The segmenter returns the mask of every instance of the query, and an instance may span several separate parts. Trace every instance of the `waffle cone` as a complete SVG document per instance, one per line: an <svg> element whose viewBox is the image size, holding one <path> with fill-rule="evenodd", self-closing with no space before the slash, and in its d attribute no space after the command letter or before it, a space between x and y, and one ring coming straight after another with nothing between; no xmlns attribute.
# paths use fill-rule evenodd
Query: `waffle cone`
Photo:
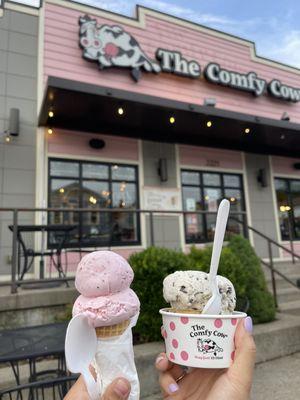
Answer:
<svg viewBox="0 0 300 400"><path fill-rule="evenodd" d="M130 320L126 320L116 325L97 327L95 328L97 337L100 338L107 338L117 336L119 336L124 333L128 326L129 326Z"/></svg>
<svg viewBox="0 0 300 400"><path fill-rule="evenodd" d="M201 314L202 312L198 310L184 309L179 309L171 308L167 310L170 312L176 313L193 314Z"/></svg>

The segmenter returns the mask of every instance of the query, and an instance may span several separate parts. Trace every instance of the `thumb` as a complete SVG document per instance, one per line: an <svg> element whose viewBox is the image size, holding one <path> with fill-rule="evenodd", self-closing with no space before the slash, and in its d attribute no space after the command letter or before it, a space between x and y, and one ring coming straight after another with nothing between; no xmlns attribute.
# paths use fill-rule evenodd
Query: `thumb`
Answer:
<svg viewBox="0 0 300 400"><path fill-rule="evenodd" d="M131 387L129 381L124 378L117 378L109 385L105 391L105 392L101 398L101 400L127 400L130 393Z"/></svg>
<svg viewBox="0 0 300 400"><path fill-rule="evenodd" d="M256 348L254 340L252 334L252 321L251 317L247 317L241 320L237 328L235 336L235 352L234 361L230 368L229 367L228 373L233 383L249 391L251 388L252 378L255 361Z"/></svg>

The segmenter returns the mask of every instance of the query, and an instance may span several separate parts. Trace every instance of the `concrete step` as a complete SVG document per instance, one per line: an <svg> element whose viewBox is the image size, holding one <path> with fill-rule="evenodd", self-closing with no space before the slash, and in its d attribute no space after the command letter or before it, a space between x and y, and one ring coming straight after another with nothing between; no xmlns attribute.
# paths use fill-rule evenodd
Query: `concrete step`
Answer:
<svg viewBox="0 0 300 400"><path fill-rule="evenodd" d="M293 286L288 282L282 278L278 276L275 276L276 280L276 285L277 289L289 288ZM286 276L296 284L298 279L300 279L300 272L299 270L299 274L290 274ZM272 282L270 274L269 273L266 277L266 279L269 290L272 290Z"/></svg>
<svg viewBox="0 0 300 400"><path fill-rule="evenodd" d="M300 276L300 263L293 264L291 263L281 264L283 263L275 263L274 266L275 269L284 274L289 275L294 275L299 274ZM264 265L262 265L262 269L265 274L266 278L268 278L269 277L271 273L269 268L268 268Z"/></svg>
<svg viewBox="0 0 300 400"><path fill-rule="evenodd" d="M291 287L279 289L277 291L277 299L279 304L287 302L296 300L300 300L300 290L296 288L291 286Z"/></svg>
<svg viewBox="0 0 300 400"><path fill-rule="evenodd" d="M282 313L284 313L293 315L298 316L300 317L300 299L296 300L283 303L279 305L279 311Z"/></svg>

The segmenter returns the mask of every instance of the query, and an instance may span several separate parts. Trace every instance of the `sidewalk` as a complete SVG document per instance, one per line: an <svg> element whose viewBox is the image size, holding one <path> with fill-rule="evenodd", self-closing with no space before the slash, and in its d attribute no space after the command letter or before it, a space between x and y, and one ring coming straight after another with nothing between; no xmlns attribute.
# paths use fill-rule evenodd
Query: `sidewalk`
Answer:
<svg viewBox="0 0 300 400"><path fill-rule="evenodd" d="M300 381L299 373L300 367L300 353L296 353L293 355L284 357L257 365L255 369L254 380L252 391L251 400L294 400L300 398L300 391L299 387ZM162 398L160 394L140 398L142 400L161 400Z"/></svg>

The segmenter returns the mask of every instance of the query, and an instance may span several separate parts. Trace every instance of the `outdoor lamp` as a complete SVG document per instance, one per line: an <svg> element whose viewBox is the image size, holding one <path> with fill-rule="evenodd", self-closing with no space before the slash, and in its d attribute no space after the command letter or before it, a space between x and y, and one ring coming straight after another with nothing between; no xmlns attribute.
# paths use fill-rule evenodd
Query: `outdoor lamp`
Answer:
<svg viewBox="0 0 300 400"><path fill-rule="evenodd" d="M287 112L284 112L281 117L281 120L286 121L290 121L290 117Z"/></svg>
<svg viewBox="0 0 300 400"><path fill-rule="evenodd" d="M266 170L262 168L258 170L257 178L257 182L260 183L261 187L267 187L268 185L266 173Z"/></svg>
<svg viewBox="0 0 300 400"><path fill-rule="evenodd" d="M205 98L204 101L204 106L206 106L215 107L216 105L216 99L214 98Z"/></svg>

